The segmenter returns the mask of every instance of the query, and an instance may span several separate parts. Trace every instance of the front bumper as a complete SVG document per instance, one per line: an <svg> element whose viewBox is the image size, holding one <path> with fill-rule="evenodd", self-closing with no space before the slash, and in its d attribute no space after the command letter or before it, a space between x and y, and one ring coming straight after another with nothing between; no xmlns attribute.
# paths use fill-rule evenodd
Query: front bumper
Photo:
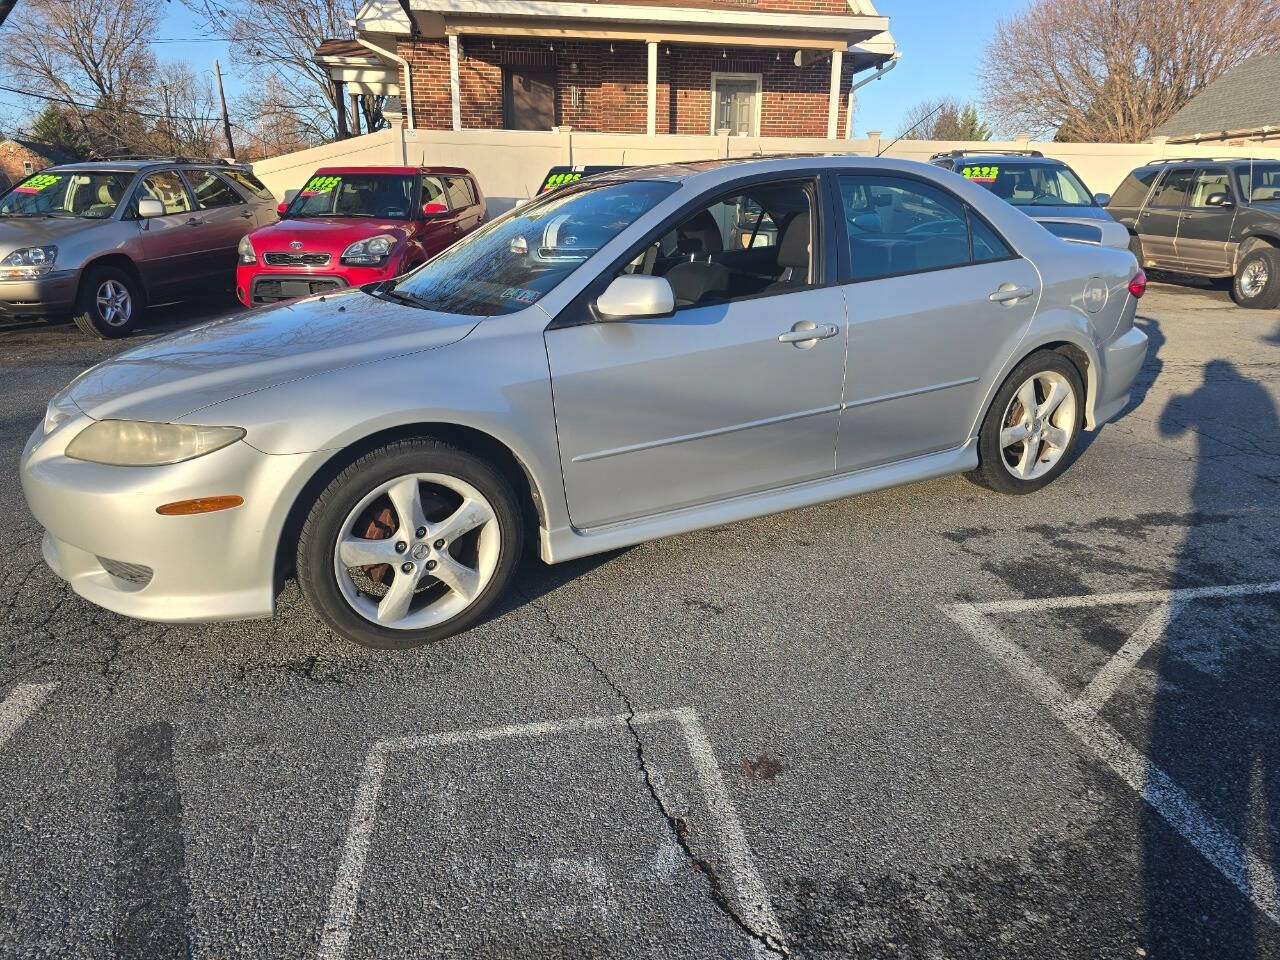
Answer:
<svg viewBox="0 0 1280 960"><path fill-rule="evenodd" d="M399 273L392 264L379 267L353 267L342 265L336 259L328 266L311 268L295 267L274 267L261 264L238 264L236 288L238 300L247 306L255 306L358 286L395 277Z"/></svg>
<svg viewBox="0 0 1280 960"><path fill-rule="evenodd" d="M265 455L242 441L208 455L183 463L157 467L115 467L68 459L63 452L67 444L90 420L79 416L46 436L39 426L26 445L20 465L21 486L32 513L45 530L42 548L47 563L77 594L112 611L141 619L171 622L253 619L273 615L277 549L289 510L319 454ZM225 494L243 496L244 504L233 509L191 516L159 516L156 507L174 501Z"/></svg>
<svg viewBox="0 0 1280 960"><path fill-rule="evenodd" d="M35 315L39 316L68 313L73 309L77 291L77 272L73 270L53 271L43 277L18 280L0 280L0 316Z"/></svg>
<svg viewBox="0 0 1280 960"><path fill-rule="evenodd" d="M1129 402L1132 385L1144 363L1148 347L1148 338L1140 329L1132 326L1129 330L1105 346L1099 353L1098 374L1089 427L1096 428L1118 414Z"/></svg>

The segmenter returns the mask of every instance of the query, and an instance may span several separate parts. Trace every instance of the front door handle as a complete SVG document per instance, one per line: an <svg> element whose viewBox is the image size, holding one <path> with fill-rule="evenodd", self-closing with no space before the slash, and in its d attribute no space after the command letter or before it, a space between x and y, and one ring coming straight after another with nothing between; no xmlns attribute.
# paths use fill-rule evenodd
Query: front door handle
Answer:
<svg viewBox="0 0 1280 960"><path fill-rule="evenodd" d="M807 320L797 322L790 330L779 335L777 339L781 343L790 343L802 348L810 347L818 340L832 337L839 332L837 326L826 324L820 325Z"/></svg>
<svg viewBox="0 0 1280 960"><path fill-rule="evenodd" d="M1032 295L1033 289L1006 284L990 294L988 299L992 302L1013 304Z"/></svg>
<svg viewBox="0 0 1280 960"><path fill-rule="evenodd" d="M195 226L203 225L205 221L199 218L190 218L186 221L186 225L190 225Z"/></svg>

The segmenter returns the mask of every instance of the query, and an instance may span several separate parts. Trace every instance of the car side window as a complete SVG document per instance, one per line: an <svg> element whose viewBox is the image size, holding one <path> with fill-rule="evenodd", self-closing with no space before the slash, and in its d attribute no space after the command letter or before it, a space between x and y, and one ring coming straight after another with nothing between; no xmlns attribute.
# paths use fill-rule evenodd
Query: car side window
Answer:
<svg viewBox="0 0 1280 960"><path fill-rule="evenodd" d="M945 191L916 180L880 175L843 175L838 178L850 251L850 274L853 281L931 271L1006 258L1014 254L988 225L969 213L964 203ZM970 224L975 225L972 252L970 244Z"/></svg>
<svg viewBox="0 0 1280 960"><path fill-rule="evenodd" d="M163 204L166 215L184 213L192 211L191 202L181 177L176 171L168 170L149 175L143 179L135 196L135 210L136 200L147 198L159 200Z"/></svg>
<svg viewBox="0 0 1280 960"><path fill-rule="evenodd" d="M447 177L443 179L448 202L451 209L461 209L476 204L476 198L471 183L467 178L459 177Z"/></svg>
<svg viewBox="0 0 1280 960"><path fill-rule="evenodd" d="M257 178L252 174L242 170L229 169L221 172L222 175L238 184L252 195L264 200L274 200L274 196L268 188Z"/></svg>
<svg viewBox="0 0 1280 960"><path fill-rule="evenodd" d="M1189 205L1195 208L1221 209L1207 202L1209 197L1220 194L1225 196L1229 199L1231 195L1230 178L1227 170L1219 168L1210 168L1199 171L1191 191Z"/></svg>
<svg viewBox="0 0 1280 960"><path fill-rule="evenodd" d="M623 272L667 277L672 286L678 310L794 291L812 286L819 255L812 214L813 185L809 180L760 185L720 199L693 213L638 254Z"/></svg>
<svg viewBox="0 0 1280 960"><path fill-rule="evenodd" d="M1195 171L1191 169L1181 169L1168 172L1159 185L1149 205L1152 207L1170 209L1180 209L1189 194Z"/></svg>
<svg viewBox="0 0 1280 960"><path fill-rule="evenodd" d="M244 199L225 181L212 171L206 170L190 170L185 173L188 183L200 209L205 210L213 209L245 203Z"/></svg>
<svg viewBox="0 0 1280 960"><path fill-rule="evenodd" d="M1138 207L1142 205L1152 184L1160 172L1158 168L1140 168L1131 172L1116 190L1108 206L1123 207Z"/></svg>
<svg viewBox="0 0 1280 960"><path fill-rule="evenodd" d="M442 210L447 208L448 202L444 186L438 177L430 176L422 176L421 181L422 191L421 202L424 206L428 204L435 204L440 206Z"/></svg>

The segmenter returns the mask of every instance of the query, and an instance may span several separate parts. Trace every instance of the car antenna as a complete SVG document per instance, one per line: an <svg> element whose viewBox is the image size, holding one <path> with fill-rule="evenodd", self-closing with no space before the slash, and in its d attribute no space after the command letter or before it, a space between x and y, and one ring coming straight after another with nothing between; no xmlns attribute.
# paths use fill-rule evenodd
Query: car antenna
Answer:
<svg viewBox="0 0 1280 960"><path fill-rule="evenodd" d="M918 120L888 144L881 148L874 156L880 157L891 147L910 133L921 124L930 119L947 105L946 101L937 105L934 109Z"/></svg>

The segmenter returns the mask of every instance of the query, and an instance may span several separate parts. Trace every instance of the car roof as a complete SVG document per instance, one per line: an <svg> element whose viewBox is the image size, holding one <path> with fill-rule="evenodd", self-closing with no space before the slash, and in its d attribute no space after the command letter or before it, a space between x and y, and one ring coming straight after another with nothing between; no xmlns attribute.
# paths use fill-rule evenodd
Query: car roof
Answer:
<svg viewBox="0 0 1280 960"><path fill-rule="evenodd" d="M338 175L349 174L380 174L403 175L424 174L428 175L473 176L468 169L450 166L379 166L328 166L317 169L316 174Z"/></svg>
<svg viewBox="0 0 1280 960"><path fill-rule="evenodd" d="M643 180L676 182L696 185L756 174L782 173L820 168L857 171L862 169L914 173L928 172L931 177L940 170L939 166L919 161L881 156L862 156L846 154L816 153L808 154L798 153L763 157L701 160L642 166L627 166L586 178L570 186L586 183L594 184Z"/></svg>
<svg viewBox="0 0 1280 960"><path fill-rule="evenodd" d="M997 164L1006 164L1015 163L1033 165L1060 166L1068 166L1065 162L1056 158L1020 152L976 151L957 151L949 153L936 155L933 159L951 159L958 162L962 161L969 163L976 161Z"/></svg>
<svg viewBox="0 0 1280 960"><path fill-rule="evenodd" d="M215 160L189 160L174 158L154 158L152 159L123 159L79 162L53 165L46 169L65 171L113 172L130 173L161 166L177 166L187 168L208 168L251 172L251 168L246 164L232 164Z"/></svg>

